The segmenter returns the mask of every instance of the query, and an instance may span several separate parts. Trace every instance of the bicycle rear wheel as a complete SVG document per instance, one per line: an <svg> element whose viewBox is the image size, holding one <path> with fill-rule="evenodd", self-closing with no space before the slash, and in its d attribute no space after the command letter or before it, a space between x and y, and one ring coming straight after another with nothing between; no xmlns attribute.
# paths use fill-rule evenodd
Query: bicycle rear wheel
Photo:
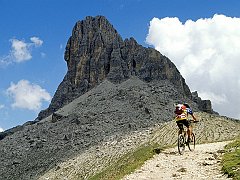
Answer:
<svg viewBox="0 0 240 180"><path fill-rule="evenodd" d="M183 155L182 154L184 153L185 147L185 138L183 134L179 134L178 139L178 150L179 154Z"/></svg>
<svg viewBox="0 0 240 180"><path fill-rule="evenodd" d="M191 141L187 143L188 147L190 151L194 151L195 147L195 135L193 132L191 136Z"/></svg>

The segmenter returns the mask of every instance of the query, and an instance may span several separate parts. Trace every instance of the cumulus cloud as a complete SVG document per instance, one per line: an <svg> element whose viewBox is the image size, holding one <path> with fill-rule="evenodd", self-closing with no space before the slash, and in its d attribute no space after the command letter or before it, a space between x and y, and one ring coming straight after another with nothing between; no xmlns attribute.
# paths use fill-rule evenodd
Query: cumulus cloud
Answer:
<svg viewBox="0 0 240 180"><path fill-rule="evenodd" d="M11 53L14 58L16 62L20 62L28 60L32 58L30 50L30 46L28 44L23 41L17 39L13 39L11 40L12 46L12 48Z"/></svg>
<svg viewBox="0 0 240 180"><path fill-rule="evenodd" d="M0 67L5 67L11 64L12 63L11 60L11 56L9 55L1 57L0 58Z"/></svg>
<svg viewBox="0 0 240 180"><path fill-rule="evenodd" d="M32 42L26 42L23 40L19 40L15 38L11 39L10 38L11 45L11 49L8 55L4 56L0 58L0 65L2 66L6 66L15 62L15 63L19 63L32 59L32 49L35 48L42 46L43 42L40 38L36 37L31 37L30 40Z"/></svg>
<svg viewBox="0 0 240 180"><path fill-rule="evenodd" d="M37 37L31 37L30 39L36 47L41 46L43 43L43 41Z"/></svg>
<svg viewBox="0 0 240 180"><path fill-rule="evenodd" d="M0 127L0 132L3 132L4 130L4 129Z"/></svg>
<svg viewBox="0 0 240 180"><path fill-rule="evenodd" d="M49 102L51 99L51 97L49 93L44 89L39 86L40 85L33 84L26 80L20 80L17 84L11 83L10 87L7 90L7 94L11 97L12 97L14 101L12 105L12 107L17 108L22 108L32 110L38 110L41 108L43 101L45 101Z"/></svg>
<svg viewBox="0 0 240 180"><path fill-rule="evenodd" d="M146 38L147 43L154 46L160 52L168 57L174 62L181 73L192 90L197 90L203 99L210 99L213 104L213 108L221 114L236 118L240 118L237 107L240 103L240 78L239 74L240 58L240 18L232 17L228 17L224 15L215 14L212 18L199 19L195 21L188 20L184 23L174 16L173 18L167 17L162 19L154 18L150 21L149 32Z"/></svg>

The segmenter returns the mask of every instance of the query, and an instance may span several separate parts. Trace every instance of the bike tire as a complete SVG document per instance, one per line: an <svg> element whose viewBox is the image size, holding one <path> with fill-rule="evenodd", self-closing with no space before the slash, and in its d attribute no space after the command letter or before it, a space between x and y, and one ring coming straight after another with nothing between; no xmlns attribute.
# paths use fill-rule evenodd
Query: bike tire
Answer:
<svg viewBox="0 0 240 180"><path fill-rule="evenodd" d="M181 156L184 152L185 148L185 138L183 134L179 134L178 139L178 151Z"/></svg>
<svg viewBox="0 0 240 180"><path fill-rule="evenodd" d="M193 132L191 136L192 141L187 143L187 145L190 151L194 151L195 147L195 135Z"/></svg>

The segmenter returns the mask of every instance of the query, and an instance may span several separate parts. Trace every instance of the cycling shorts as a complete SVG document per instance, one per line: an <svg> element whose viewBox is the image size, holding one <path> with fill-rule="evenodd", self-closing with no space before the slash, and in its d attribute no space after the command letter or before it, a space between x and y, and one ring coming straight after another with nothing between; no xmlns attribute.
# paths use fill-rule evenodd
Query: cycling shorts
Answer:
<svg viewBox="0 0 240 180"><path fill-rule="evenodd" d="M186 119L182 119L184 120L180 120L176 121L177 125L178 125L179 129L183 129L183 125L185 125L188 129L190 125L190 122Z"/></svg>

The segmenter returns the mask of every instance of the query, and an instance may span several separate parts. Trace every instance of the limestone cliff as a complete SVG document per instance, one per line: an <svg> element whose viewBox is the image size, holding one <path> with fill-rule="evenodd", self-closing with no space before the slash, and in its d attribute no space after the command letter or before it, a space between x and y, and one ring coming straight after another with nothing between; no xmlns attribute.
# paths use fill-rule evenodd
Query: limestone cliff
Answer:
<svg viewBox="0 0 240 180"><path fill-rule="evenodd" d="M51 114L57 110L94 87L106 78L114 83L120 83L134 75L147 82L154 80L168 80L176 86L178 90L189 98L191 98L191 93L184 79L179 72L174 64L166 57L159 52L151 48L146 48L140 45L132 38L123 40L114 28L105 17L101 16L95 17L88 17L84 20L77 22L72 31L72 35L67 42L65 54L65 60L67 63L68 69L67 73L58 88L48 109L40 112L38 119L41 119Z"/></svg>

